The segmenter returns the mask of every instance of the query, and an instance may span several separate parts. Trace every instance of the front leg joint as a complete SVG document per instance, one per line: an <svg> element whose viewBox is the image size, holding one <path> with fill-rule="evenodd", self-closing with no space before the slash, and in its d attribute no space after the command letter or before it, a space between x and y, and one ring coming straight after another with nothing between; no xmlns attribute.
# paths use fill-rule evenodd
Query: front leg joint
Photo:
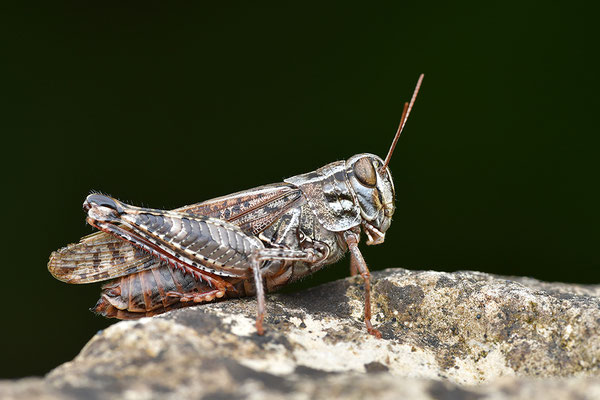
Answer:
<svg viewBox="0 0 600 400"><path fill-rule="evenodd" d="M364 280L365 296L364 318L366 327L368 332L378 338L381 338L381 333L372 326L371 319L371 298L370 273L358 246L359 237L358 233L351 231L344 231L344 239L346 242L351 255L351 271L358 271L363 279Z"/></svg>

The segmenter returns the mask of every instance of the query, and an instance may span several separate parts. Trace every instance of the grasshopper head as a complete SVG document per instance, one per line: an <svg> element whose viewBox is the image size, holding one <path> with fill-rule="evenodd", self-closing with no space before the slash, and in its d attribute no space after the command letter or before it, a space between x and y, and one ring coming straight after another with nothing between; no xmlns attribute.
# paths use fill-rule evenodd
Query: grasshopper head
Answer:
<svg viewBox="0 0 600 400"><path fill-rule="evenodd" d="M383 243L385 234L391 223L391 218L395 209L395 192L392 177L388 166L395 147L407 120L421 85L424 76L422 73L418 80L410 102L405 104L400 123L385 161L373 154L357 154L346 161L346 169L349 181L355 193L361 210L362 224L368 239L366 243L370 245Z"/></svg>
<svg viewBox="0 0 600 400"><path fill-rule="evenodd" d="M392 177L389 169L381 158L375 155L366 153L355 155L346 161L346 170L349 181L353 189L360 207L363 226L368 237L367 244L378 244L384 241L385 234L391 223L391 219L395 209L395 192Z"/></svg>

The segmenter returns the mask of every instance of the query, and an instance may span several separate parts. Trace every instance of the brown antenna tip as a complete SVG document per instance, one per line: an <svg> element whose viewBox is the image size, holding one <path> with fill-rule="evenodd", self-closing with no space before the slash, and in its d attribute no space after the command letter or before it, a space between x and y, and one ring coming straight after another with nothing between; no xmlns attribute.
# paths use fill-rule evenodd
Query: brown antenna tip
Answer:
<svg viewBox="0 0 600 400"><path fill-rule="evenodd" d="M382 168L386 168L390 161L396 145L401 134L403 130L412 108L415 101L424 77L424 74L421 74L418 80L410 102L411 103L405 103L402 115L398 129L395 135L391 146L386 157Z"/></svg>

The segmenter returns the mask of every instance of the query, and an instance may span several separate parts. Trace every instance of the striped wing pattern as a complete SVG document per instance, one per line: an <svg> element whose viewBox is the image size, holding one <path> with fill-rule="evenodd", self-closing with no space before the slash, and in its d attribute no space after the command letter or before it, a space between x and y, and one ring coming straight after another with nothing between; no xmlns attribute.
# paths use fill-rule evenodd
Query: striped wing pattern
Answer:
<svg viewBox="0 0 600 400"><path fill-rule="evenodd" d="M101 232L97 232L81 239L79 243L70 245L52 253L48 265L48 269L55 278L68 283L88 283L105 280L130 274L142 270L149 269L155 266L155 260L142 251L114 236Z"/></svg>

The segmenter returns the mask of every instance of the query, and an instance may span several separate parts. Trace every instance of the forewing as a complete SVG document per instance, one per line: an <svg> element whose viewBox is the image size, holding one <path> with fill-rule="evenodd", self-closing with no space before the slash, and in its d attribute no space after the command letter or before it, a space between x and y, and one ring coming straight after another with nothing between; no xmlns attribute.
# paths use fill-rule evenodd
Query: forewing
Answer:
<svg viewBox="0 0 600 400"><path fill-rule="evenodd" d="M292 206L302 199L302 193L296 186L286 183L279 183L263 186L217 198L178 209L176 211L211 217L223 220L237 226L247 234L256 235L261 232L269 226Z"/></svg>
<svg viewBox="0 0 600 400"><path fill-rule="evenodd" d="M106 280L153 268L157 261L153 258L131 244L111 235L102 232L98 232L82 238L79 243L69 245L51 254L48 269L55 278L68 283L87 283Z"/></svg>

